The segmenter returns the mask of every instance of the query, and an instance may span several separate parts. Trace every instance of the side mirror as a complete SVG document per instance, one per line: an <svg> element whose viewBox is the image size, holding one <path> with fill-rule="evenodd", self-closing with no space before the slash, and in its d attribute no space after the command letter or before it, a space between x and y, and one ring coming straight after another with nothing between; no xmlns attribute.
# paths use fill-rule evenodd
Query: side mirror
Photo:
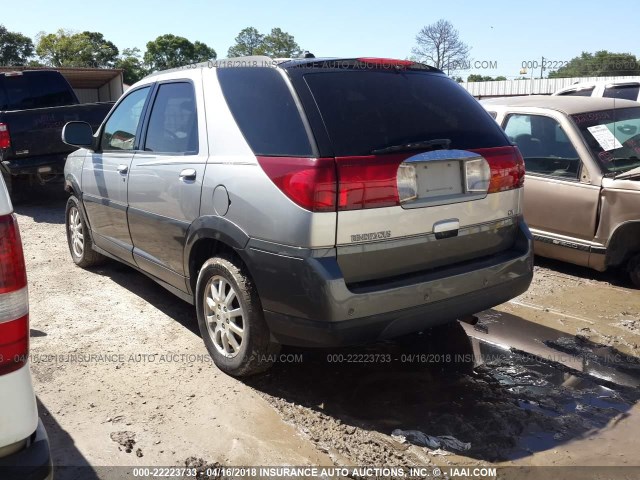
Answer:
<svg viewBox="0 0 640 480"><path fill-rule="evenodd" d="M84 148L92 148L94 140L92 128L88 123L79 121L68 122L63 128L62 133L62 141L66 144L77 147Z"/></svg>

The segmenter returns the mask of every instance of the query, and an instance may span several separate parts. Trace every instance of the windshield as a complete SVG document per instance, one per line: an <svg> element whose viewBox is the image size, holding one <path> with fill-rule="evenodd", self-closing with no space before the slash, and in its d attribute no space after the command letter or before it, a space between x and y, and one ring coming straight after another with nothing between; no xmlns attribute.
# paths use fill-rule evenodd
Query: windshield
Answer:
<svg viewBox="0 0 640 480"><path fill-rule="evenodd" d="M640 107L633 107L589 112L577 114L571 116L581 133L594 156L598 161L604 173L618 174L640 166Z"/></svg>

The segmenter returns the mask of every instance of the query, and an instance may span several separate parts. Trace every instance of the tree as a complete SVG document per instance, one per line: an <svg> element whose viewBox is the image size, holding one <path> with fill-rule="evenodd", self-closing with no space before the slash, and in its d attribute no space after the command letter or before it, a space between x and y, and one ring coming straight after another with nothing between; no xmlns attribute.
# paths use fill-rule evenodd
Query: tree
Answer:
<svg viewBox="0 0 640 480"><path fill-rule="evenodd" d="M147 72L140 56L140 51L137 47L132 49L126 48L118 58L115 63L115 68L123 69L123 79L125 84L131 85L138 81L145 76Z"/></svg>
<svg viewBox="0 0 640 480"><path fill-rule="evenodd" d="M565 65L555 71L551 71L547 77L551 78L583 77L594 76L629 76L640 75L640 65L635 55L628 53L615 53L604 50L598 51L593 54L584 51L580 56L574 58Z"/></svg>
<svg viewBox="0 0 640 480"><path fill-rule="evenodd" d="M264 41L264 35L260 34L256 28L252 27L247 27L242 30L235 39L236 44L230 47L227 54L229 58L261 54L262 52L261 48Z"/></svg>
<svg viewBox="0 0 640 480"><path fill-rule="evenodd" d="M45 65L56 67L79 67L112 68L117 60L119 52L116 46L111 42L105 39L102 33L88 31L77 33L67 30L61 29L56 32L47 34L41 33L38 37L36 52Z"/></svg>
<svg viewBox="0 0 640 480"><path fill-rule="evenodd" d="M300 56L302 52L299 46L295 41L294 37L288 33L276 27L272 29L270 33L264 37L262 46L260 48L261 54L269 56L273 58L291 58Z"/></svg>
<svg viewBox="0 0 640 480"><path fill-rule="evenodd" d="M444 71L449 75L458 70L465 70L464 66L469 63L469 57L470 47L460 40L458 32L449 21L441 19L430 25L423 27L417 35L416 40L417 45L412 50L413 54L418 57L420 61L431 65Z"/></svg>
<svg viewBox="0 0 640 480"><path fill-rule="evenodd" d="M34 46L31 39L17 32L9 32L4 25L0 24L0 65L5 66L13 65L14 66L21 66L27 64L34 51Z"/></svg>
<svg viewBox="0 0 640 480"><path fill-rule="evenodd" d="M468 76L467 81L468 82L492 81L499 81L506 80L508 79L504 76L498 76L494 78L490 76L484 76L477 74L472 74Z"/></svg>
<svg viewBox="0 0 640 480"><path fill-rule="evenodd" d="M184 37L176 36L172 34L166 34L158 37L154 40L147 43L147 50L144 55L144 63L149 67L150 71L164 70L194 63L215 59L217 55L214 49L201 42L197 41L193 43Z"/></svg>

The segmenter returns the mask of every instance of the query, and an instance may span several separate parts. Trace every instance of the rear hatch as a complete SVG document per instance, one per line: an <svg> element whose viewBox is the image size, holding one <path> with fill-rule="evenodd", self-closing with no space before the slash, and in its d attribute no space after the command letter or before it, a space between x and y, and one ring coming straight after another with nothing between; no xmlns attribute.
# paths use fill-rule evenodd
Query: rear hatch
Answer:
<svg viewBox="0 0 640 480"><path fill-rule="evenodd" d="M334 157L338 182L336 245L339 265L348 284L377 281L411 273L444 267L492 255L511 248L515 242L524 170L522 159L516 148L510 145L505 135L474 98L441 72L405 61L364 59L358 60L311 64L288 70L305 108L322 157Z"/></svg>

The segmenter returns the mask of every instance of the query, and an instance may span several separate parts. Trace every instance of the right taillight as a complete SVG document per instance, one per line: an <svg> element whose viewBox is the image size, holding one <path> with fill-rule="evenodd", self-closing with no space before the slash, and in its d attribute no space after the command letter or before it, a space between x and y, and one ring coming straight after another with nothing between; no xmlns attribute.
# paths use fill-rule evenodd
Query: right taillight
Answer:
<svg viewBox="0 0 640 480"><path fill-rule="evenodd" d="M524 161L517 147L510 146L492 148L476 149L471 151L485 158L490 166L491 176L488 191L488 193L494 193L522 187L524 184L525 168Z"/></svg>
<svg viewBox="0 0 640 480"><path fill-rule="evenodd" d="M28 356L29 334L28 300L27 279L21 240L15 215L11 214L0 217L0 375L6 374L16 370L25 365Z"/></svg>
<svg viewBox="0 0 640 480"><path fill-rule="evenodd" d="M10 139L8 125L0 122L0 149L10 148Z"/></svg>

